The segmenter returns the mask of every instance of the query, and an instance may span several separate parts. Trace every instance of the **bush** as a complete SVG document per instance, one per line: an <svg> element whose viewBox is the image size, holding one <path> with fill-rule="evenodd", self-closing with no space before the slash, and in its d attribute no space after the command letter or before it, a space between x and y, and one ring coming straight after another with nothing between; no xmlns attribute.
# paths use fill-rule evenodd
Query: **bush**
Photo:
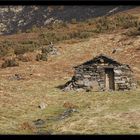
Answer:
<svg viewBox="0 0 140 140"><path fill-rule="evenodd" d="M77 38L80 39L78 38L82 39L87 38L91 36L91 33L84 31L82 32L78 31L76 32L70 33L69 35L71 39Z"/></svg>
<svg viewBox="0 0 140 140"><path fill-rule="evenodd" d="M42 48L41 51L43 53L47 53L47 54L52 51L52 48L46 47L47 48Z"/></svg>
<svg viewBox="0 0 140 140"><path fill-rule="evenodd" d="M62 25L62 27L64 27L68 28L69 26L68 27L68 22L64 22L63 20Z"/></svg>
<svg viewBox="0 0 140 140"><path fill-rule="evenodd" d="M9 59L5 60L5 61L2 65L1 67L4 68L8 67L12 67L19 66L19 65L18 61L17 63L15 59Z"/></svg>
<svg viewBox="0 0 140 140"><path fill-rule="evenodd" d="M95 20L96 27L95 31L98 33L103 32L109 29L109 25L111 24L111 20L110 22L109 19L106 17L100 17L102 18L97 18L99 19Z"/></svg>
<svg viewBox="0 0 140 140"><path fill-rule="evenodd" d="M137 80L137 85L140 86L140 79L138 82Z"/></svg>
<svg viewBox="0 0 140 140"><path fill-rule="evenodd" d="M83 39L86 38L90 37L91 35L91 33L87 32L81 32L79 36L79 38Z"/></svg>
<svg viewBox="0 0 140 140"><path fill-rule="evenodd" d="M14 54L14 52L13 48L7 47L2 47L4 46L0 47L0 57L5 56L10 56Z"/></svg>
<svg viewBox="0 0 140 140"><path fill-rule="evenodd" d="M43 47L41 50L42 53L44 53L48 54L53 51L54 51L55 47L54 49L53 44L48 45L47 47Z"/></svg>
<svg viewBox="0 0 140 140"><path fill-rule="evenodd" d="M26 45L27 44L31 44L31 45L35 43L37 43L31 40L24 40L26 41L21 41L20 44Z"/></svg>
<svg viewBox="0 0 140 140"><path fill-rule="evenodd" d="M95 32L99 33L102 32L103 32L107 30L110 31L115 29L119 27L120 28L126 29L132 27L138 27L140 23L139 22L138 18L134 16L124 14L120 15L118 14L112 17L101 17L96 19L95 22L95 27L96 25Z"/></svg>
<svg viewBox="0 0 140 140"><path fill-rule="evenodd" d="M14 54L14 50L13 47L15 44L13 42L9 41L4 41L0 42L0 57L13 55Z"/></svg>
<svg viewBox="0 0 140 140"><path fill-rule="evenodd" d="M17 55L24 54L27 52L33 52L35 49L35 47L33 47L30 45L20 45L16 46L16 48L14 49L14 53Z"/></svg>
<svg viewBox="0 0 140 140"><path fill-rule="evenodd" d="M69 34L69 35L71 39L74 38L78 38L80 36L80 32L73 32Z"/></svg>
<svg viewBox="0 0 140 140"><path fill-rule="evenodd" d="M10 41L7 40L0 42L0 57L7 56L11 56L15 54L17 55L26 53L27 52L32 52L40 47L40 45L38 41L35 42L31 40L21 41L17 43Z"/></svg>
<svg viewBox="0 0 140 140"><path fill-rule="evenodd" d="M41 59L41 54L37 54L36 57L36 61L40 61Z"/></svg>
<svg viewBox="0 0 140 140"><path fill-rule="evenodd" d="M41 60L43 61L47 61L48 59L48 57L46 53L42 53L41 56Z"/></svg>
<svg viewBox="0 0 140 140"><path fill-rule="evenodd" d="M19 46L15 48L14 53L17 55L23 54L27 52L28 52L28 50L29 48L23 45L21 46Z"/></svg>
<svg viewBox="0 0 140 140"><path fill-rule="evenodd" d="M38 32L38 29L36 25L33 25L31 29L31 32L36 32L34 33Z"/></svg>
<svg viewBox="0 0 140 140"><path fill-rule="evenodd" d="M43 54L37 54L36 59L36 61L41 61L39 60L46 61L48 60L48 57L46 53L41 53Z"/></svg>
<svg viewBox="0 0 140 140"><path fill-rule="evenodd" d="M126 32L125 35L130 36L134 36L132 37L136 36L139 36L140 34L140 30L137 28L132 28Z"/></svg>
<svg viewBox="0 0 140 140"><path fill-rule="evenodd" d="M77 22L77 21L74 17L72 20L71 18L71 23L74 24L78 23Z"/></svg>
<svg viewBox="0 0 140 140"><path fill-rule="evenodd" d="M49 45L50 42L56 43L55 42L59 41L59 37L60 39L59 34L57 34L53 32L47 32L45 33L40 34L39 38L41 42L41 44L48 45Z"/></svg>
<svg viewBox="0 0 140 140"><path fill-rule="evenodd" d="M32 59L28 56L26 56L21 54L16 57L19 61L26 62L32 61Z"/></svg>
<svg viewBox="0 0 140 140"><path fill-rule="evenodd" d="M67 28L68 26L67 27L67 22L61 21L54 21L56 22L52 23L52 29L59 29L65 27Z"/></svg>
<svg viewBox="0 0 140 140"><path fill-rule="evenodd" d="M22 30L18 29L17 28L17 32L16 30L17 34L21 34L22 32Z"/></svg>
<svg viewBox="0 0 140 140"><path fill-rule="evenodd" d="M122 26L123 28L136 27L139 25L139 22L137 17L130 15L122 14L124 15L118 15L114 17L114 21L116 21L116 26Z"/></svg>
<svg viewBox="0 0 140 140"><path fill-rule="evenodd" d="M89 19L85 21L89 24L87 25L91 25L95 22L93 21L95 20Z"/></svg>

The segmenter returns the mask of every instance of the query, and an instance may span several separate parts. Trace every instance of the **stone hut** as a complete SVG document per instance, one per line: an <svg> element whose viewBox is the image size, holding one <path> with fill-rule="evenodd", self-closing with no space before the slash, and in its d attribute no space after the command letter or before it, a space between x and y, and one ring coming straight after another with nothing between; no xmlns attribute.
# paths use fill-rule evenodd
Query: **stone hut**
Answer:
<svg viewBox="0 0 140 140"><path fill-rule="evenodd" d="M82 64L75 67L75 73L71 80L67 82L64 86L64 91L71 90L71 89L78 90L84 89L88 91L90 90L95 91L104 91L123 90L129 90L133 88L135 84L134 85L133 78L133 73L131 69L128 65L124 64L122 64L102 54Z"/></svg>

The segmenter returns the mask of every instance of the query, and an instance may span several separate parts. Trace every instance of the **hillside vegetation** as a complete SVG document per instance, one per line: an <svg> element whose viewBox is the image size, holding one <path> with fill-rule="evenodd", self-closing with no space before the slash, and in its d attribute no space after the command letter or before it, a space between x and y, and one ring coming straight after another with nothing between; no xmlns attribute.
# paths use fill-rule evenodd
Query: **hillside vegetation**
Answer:
<svg viewBox="0 0 140 140"><path fill-rule="evenodd" d="M129 29L126 35L131 36L136 36L140 34L140 22L138 18L129 14L117 14L114 16L106 16L88 20L84 22L77 22L76 19L72 20L72 21L71 25L65 22L59 22L53 23L45 28L42 27L41 29L34 26L31 30L27 30L28 34L29 34L26 39L26 36L25 39L17 35L18 39L14 41L13 42L13 37L5 39L5 38L0 41L0 55L1 57L6 56L10 56L14 55L23 54L27 52L34 52L32 51L40 49L43 45L47 45L51 42L56 43L64 41L73 40L77 41L78 40L82 41L80 40L86 39L90 37L96 37L98 34L103 33L109 33L116 30L123 29ZM32 38L32 37L33 32L35 37L36 38ZM30 35L31 33L31 38L28 39Z"/></svg>
<svg viewBox="0 0 140 140"><path fill-rule="evenodd" d="M73 67L82 63L102 53L122 63L129 64L133 71L136 81L140 80L140 63L139 59L140 53L139 41L140 43L139 28L139 18L126 13L120 13L113 16L98 18L95 20L92 19L84 22L77 22L74 20L72 24L58 23L47 27L43 27L40 29L35 27L27 33L20 33L9 36L1 36L0 40L1 44L1 50L0 54L1 58L0 63L1 65L5 59L10 57L14 58L21 54L25 54L33 58L31 61L25 62L18 61L20 66L14 67L0 68L0 109L0 133L3 134L140 134L140 106L139 102L140 96L140 86L138 82L138 88L133 91L97 92L78 92L72 91L68 92L64 92L57 88L59 86L70 80L74 72ZM43 47L49 44L52 41L57 49L58 48L60 55L49 56L47 61L36 61L35 57L41 49ZM44 108L39 107L43 104L45 104ZM115 53L111 52L116 49Z"/></svg>

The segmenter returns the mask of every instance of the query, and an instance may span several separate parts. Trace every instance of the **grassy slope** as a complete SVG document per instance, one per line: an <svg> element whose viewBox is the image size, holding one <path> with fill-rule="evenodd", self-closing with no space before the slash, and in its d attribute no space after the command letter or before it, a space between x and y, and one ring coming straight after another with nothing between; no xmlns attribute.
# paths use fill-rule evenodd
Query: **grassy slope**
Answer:
<svg viewBox="0 0 140 140"><path fill-rule="evenodd" d="M140 73L139 51L135 51L139 46L140 37L138 35L136 38L128 37L122 34L126 30L120 30L110 34L100 34L97 36L81 41L83 42L72 43L72 41L65 41L56 45L59 49L61 55L50 57L48 62L28 62L26 63L20 62L20 67L16 67L3 69L0 70L0 109L0 133L9 134L13 133L20 134L34 134L39 131L52 131L53 134L121 134L119 133L128 134L133 134L140 133L140 109L139 98L140 100L139 88L135 91L104 93L82 92L75 92L73 91L65 93L58 89L56 87L64 83L70 79L73 74L73 70L72 67L86 61L99 54L104 53L123 63L129 64L134 70L136 78L140 79L139 75ZM48 120L47 119L57 116L63 112L66 108L63 107L64 102L69 102L78 106L79 113L74 112L72 116L60 121ZM38 119L42 119L46 120L44 128L39 129L33 125L32 121ZM14 80L9 80L8 78L16 73L20 73L25 75L25 80L18 81ZM38 109L39 102L44 102L48 104L45 110ZM112 49L117 47L122 48L114 54L111 53Z"/></svg>

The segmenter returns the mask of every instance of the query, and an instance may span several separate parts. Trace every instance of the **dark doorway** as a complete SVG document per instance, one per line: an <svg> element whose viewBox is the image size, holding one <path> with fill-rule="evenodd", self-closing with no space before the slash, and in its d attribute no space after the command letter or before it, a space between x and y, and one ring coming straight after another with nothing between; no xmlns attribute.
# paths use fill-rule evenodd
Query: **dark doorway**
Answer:
<svg viewBox="0 0 140 140"><path fill-rule="evenodd" d="M113 68L105 68L105 86L106 90L115 90L114 79L114 73Z"/></svg>

